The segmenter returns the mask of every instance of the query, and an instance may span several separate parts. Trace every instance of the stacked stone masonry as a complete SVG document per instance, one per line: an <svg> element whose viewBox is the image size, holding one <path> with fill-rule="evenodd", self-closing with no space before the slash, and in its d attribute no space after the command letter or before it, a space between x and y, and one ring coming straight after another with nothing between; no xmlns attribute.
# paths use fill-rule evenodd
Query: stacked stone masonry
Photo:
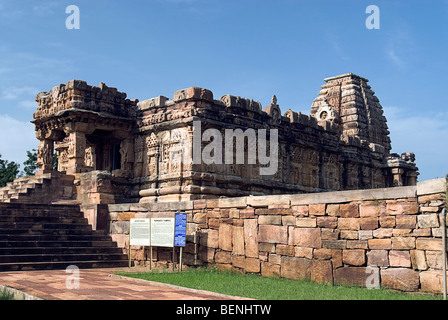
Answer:
<svg viewBox="0 0 448 320"><path fill-rule="evenodd" d="M365 287L378 281L381 287L407 291L442 292L442 235L441 212L446 202L446 179L438 179L419 183L415 186L353 191L292 195L228 198L146 204L109 204L110 218L110 234L125 250L128 245L129 220L133 218L171 216L176 212L186 212L188 217L187 245L184 251L184 264L189 265L214 264L220 268L258 274L269 277L284 277L292 279L307 279L320 283L357 285ZM149 248L133 247L132 259L138 264L149 264ZM153 248L153 258L159 263L171 263L171 249Z"/></svg>

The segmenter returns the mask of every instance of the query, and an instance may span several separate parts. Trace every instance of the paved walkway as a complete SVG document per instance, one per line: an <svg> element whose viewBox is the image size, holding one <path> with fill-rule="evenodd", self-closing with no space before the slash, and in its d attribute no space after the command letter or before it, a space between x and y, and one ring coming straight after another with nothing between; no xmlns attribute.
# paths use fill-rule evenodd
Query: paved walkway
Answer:
<svg viewBox="0 0 448 320"><path fill-rule="evenodd" d="M244 298L230 296L199 290L195 290L171 285L138 279L134 279L115 275L116 269L85 269L79 271L79 289L67 289L66 281L69 279L69 285L74 285L70 280L73 274L62 270L38 271L6 272L0 272L0 290L4 290L2 286L19 290L19 294L24 293L27 299L39 298L45 300L239 300ZM120 271L128 271L131 269L121 268Z"/></svg>

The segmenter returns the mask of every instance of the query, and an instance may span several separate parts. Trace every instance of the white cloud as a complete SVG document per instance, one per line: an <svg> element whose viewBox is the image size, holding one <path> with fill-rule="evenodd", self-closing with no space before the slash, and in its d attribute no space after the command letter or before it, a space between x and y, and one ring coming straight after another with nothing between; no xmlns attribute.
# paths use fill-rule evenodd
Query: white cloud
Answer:
<svg viewBox="0 0 448 320"><path fill-rule="evenodd" d="M438 113L428 111L422 115L411 114L404 108L390 106L388 107L383 107L385 115L387 119L392 143L392 152L400 154L404 152L414 152L416 156L416 162L420 172L419 181L443 177L448 173L448 150L447 146L448 132L448 112Z"/></svg>
<svg viewBox="0 0 448 320"><path fill-rule="evenodd" d="M0 138L0 154L2 155L2 159L15 162L20 164L23 169L23 163L26 159L26 151L38 148L39 142L36 138L33 124L17 120L5 114L0 114Z"/></svg>

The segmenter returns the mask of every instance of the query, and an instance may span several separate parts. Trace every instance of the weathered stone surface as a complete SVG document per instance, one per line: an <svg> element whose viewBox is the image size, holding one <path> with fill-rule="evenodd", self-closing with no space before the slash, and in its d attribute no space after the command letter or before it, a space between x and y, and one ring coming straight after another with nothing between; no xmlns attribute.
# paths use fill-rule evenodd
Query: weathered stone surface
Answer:
<svg viewBox="0 0 448 320"><path fill-rule="evenodd" d="M233 236L232 231L233 233L233 226L231 225L225 224L221 224L219 227L219 248L223 250L230 251L234 250L233 249L233 241L232 243Z"/></svg>
<svg viewBox="0 0 448 320"><path fill-rule="evenodd" d="M280 265L267 262L261 262L261 272L262 276L269 277L280 277L281 273L280 270Z"/></svg>
<svg viewBox="0 0 448 320"><path fill-rule="evenodd" d="M442 249L442 239L424 238L417 238L416 241L416 249L422 250L426 250L441 251Z"/></svg>
<svg viewBox="0 0 448 320"><path fill-rule="evenodd" d="M304 247L317 248L321 248L322 244L321 236L321 232L319 228L303 228L289 227L289 237L288 244L293 245Z"/></svg>
<svg viewBox="0 0 448 320"><path fill-rule="evenodd" d="M411 250L410 252L412 265L413 269L418 270L424 270L428 269L428 264L427 266L426 260L425 251L421 250Z"/></svg>
<svg viewBox="0 0 448 320"><path fill-rule="evenodd" d="M325 260L313 260L311 266L311 273L310 277L311 281L317 282L318 283L333 284L333 270L331 261Z"/></svg>
<svg viewBox="0 0 448 320"><path fill-rule="evenodd" d="M365 250L343 250L343 262L346 264L354 266L361 266L365 264Z"/></svg>
<svg viewBox="0 0 448 320"><path fill-rule="evenodd" d="M288 226L282 226L264 225L260 225L259 227L259 231L258 238L260 242L275 243L288 244Z"/></svg>
<svg viewBox="0 0 448 320"><path fill-rule="evenodd" d="M360 223L358 218L338 218L338 227L339 229L354 230L359 230L360 228Z"/></svg>
<svg viewBox="0 0 448 320"><path fill-rule="evenodd" d="M366 286L366 282L369 275L366 271L366 267L343 267L334 270L334 285L354 285L364 287Z"/></svg>
<svg viewBox="0 0 448 320"><path fill-rule="evenodd" d="M348 204L341 204L340 207L340 216L344 218L355 218L360 216L359 211L359 207L358 203L352 203Z"/></svg>
<svg viewBox="0 0 448 320"><path fill-rule="evenodd" d="M417 202L416 201L413 201L409 202L404 202L388 203L387 206L387 213L390 215L397 215L408 214L406 215L417 214L419 211L419 206Z"/></svg>
<svg viewBox="0 0 448 320"><path fill-rule="evenodd" d="M388 267L389 265L389 260L388 251L386 250L370 250L367 254L367 265L369 266Z"/></svg>
<svg viewBox="0 0 448 320"><path fill-rule="evenodd" d="M414 291L418 290L420 284L419 273L413 270L405 268L389 268L381 270L381 283L382 287L388 288L405 291Z"/></svg>
<svg viewBox="0 0 448 320"><path fill-rule="evenodd" d="M246 255L248 257L252 257L257 258L259 253L259 247L258 228L258 224L256 219L245 219L244 222L244 236Z"/></svg>
<svg viewBox="0 0 448 320"><path fill-rule="evenodd" d="M243 227L233 226L232 235L232 244L233 249L232 253L235 255L244 255L245 253L245 246L244 229Z"/></svg>
<svg viewBox="0 0 448 320"><path fill-rule="evenodd" d="M311 277L311 271L312 261L308 259L304 258L290 257L282 257L281 262L281 276L287 278L297 280L309 280Z"/></svg>
<svg viewBox="0 0 448 320"><path fill-rule="evenodd" d="M443 274L442 270L427 270L429 271L424 271L420 273L420 276L421 290L425 292L431 292L442 293L443 291ZM448 278L448 273L447 276Z"/></svg>
<svg viewBox="0 0 448 320"><path fill-rule="evenodd" d="M390 250L389 253L389 260L390 266L395 267L403 267L410 268L411 266L411 260L409 251Z"/></svg>
<svg viewBox="0 0 448 320"><path fill-rule="evenodd" d="M419 228L435 228L439 227L439 218L437 214L422 214L424 215L419 215L417 218L417 224Z"/></svg>
<svg viewBox="0 0 448 320"><path fill-rule="evenodd" d="M309 207L309 215L312 216L320 216L325 215L326 209L326 204L311 204Z"/></svg>
<svg viewBox="0 0 448 320"><path fill-rule="evenodd" d="M373 250L392 249L392 244L391 239L369 239L368 242L369 249Z"/></svg>

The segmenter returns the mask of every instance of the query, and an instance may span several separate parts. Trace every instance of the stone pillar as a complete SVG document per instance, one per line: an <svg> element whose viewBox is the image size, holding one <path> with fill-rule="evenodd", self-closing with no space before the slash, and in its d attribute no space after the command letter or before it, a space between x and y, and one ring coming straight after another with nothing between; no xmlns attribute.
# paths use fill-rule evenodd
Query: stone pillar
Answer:
<svg viewBox="0 0 448 320"><path fill-rule="evenodd" d="M67 170L67 174L81 173L85 167L85 157L86 141L86 137L84 132L79 132L70 132L70 140L69 144L68 153L69 162Z"/></svg>
<svg viewBox="0 0 448 320"><path fill-rule="evenodd" d="M36 164L39 166L38 174L41 174L46 173L50 171L53 171L53 161L54 145L54 141L49 139L44 139L40 141L40 144L37 151L37 160Z"/></svg>
<svg viewBox="0 0 448 320"><path fill-rule="evenodd" d="M404 169L398 168L392 168L393 182L393 186L403 186L403 180L402 176L404 172Z"/></svg>

